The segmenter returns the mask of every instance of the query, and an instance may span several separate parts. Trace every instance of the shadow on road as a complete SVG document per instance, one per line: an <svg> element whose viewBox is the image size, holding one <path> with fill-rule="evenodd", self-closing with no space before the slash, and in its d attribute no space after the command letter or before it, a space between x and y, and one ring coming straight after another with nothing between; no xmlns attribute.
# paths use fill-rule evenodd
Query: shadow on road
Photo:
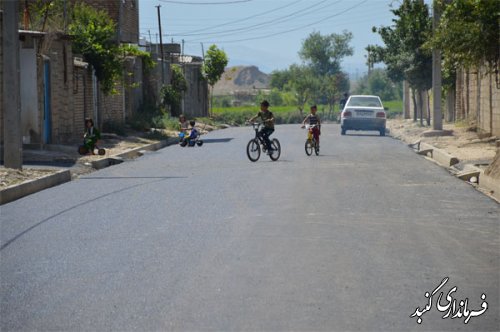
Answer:
<svg viewBox="0 0 500 332"><path fill-rule="evenodd" d="M234 139L232 138L226 138L214 139L206 138L208 139L202 138L203 143L227 143Z"/></svg>
<svg viewBox="0 0 500 332"><path fill-rule="evenodd" d="M352 134L346 133L345 136L350 136L367 137L388 137L386 136L380 136L380 134L379 133L375 134L364 134L358 133Z"/></svg>
<svg viewBox="0 0 500 332"><path fill-rule="evenodd" d="M0 251L4 250L4 249L17 240L34 229L41 226L52 219L74 209L85 205L99 200L105 197L109 196L142 186L161 181L177 177L152 177L152 179L159 179L159 181L155 180L137 184L113 191L79 203L61 211L40 221L8 240L0 246ZM82 178L80 179L101 179L103 178ZM137 179L142 177L132 177L130 178ZM116 179L111 177L110 177L112 179Z"/></svg>
<svg viewBox="0 0 500 332"><path fill-rule="evenodd" d="M144 176L142 177L81 177L78 179L83 180L97 180L105 179L103 180L125 179L158 179L163 180L170 179L187 178L185 177L162 177L148 176Z"/></svg>

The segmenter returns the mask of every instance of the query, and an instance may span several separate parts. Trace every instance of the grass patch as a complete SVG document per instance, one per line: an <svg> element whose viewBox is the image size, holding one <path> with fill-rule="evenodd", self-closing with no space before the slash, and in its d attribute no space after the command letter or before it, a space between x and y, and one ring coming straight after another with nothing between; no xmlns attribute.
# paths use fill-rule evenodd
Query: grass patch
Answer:
<svg viewBox="0 0 500 332"><path fill-rule="evenodd" d="M245 121L254 116L260 111L259 107L237 106L239 107L214 107L213 112L213 119L217 122L232 125L243 125ZM296 106L277 106L275 107L271 106L270 109L274 115L276 124L297 124L303 121L304 117L309 113L309 108L305 109L302 113L298 110ZM339 112L337 104L334 110L329 117L327 105L318 105L318 114L322 120L336 120L337 116Z"/></svg>
<svg viewBox="0 0 500 332"><path fill-rule="evenodd" d="M394 100L396 101L391 101L383 102L384 107L388 108L387 114L387 118L395 118L403 114L403 101L401 100Z"/></svg>

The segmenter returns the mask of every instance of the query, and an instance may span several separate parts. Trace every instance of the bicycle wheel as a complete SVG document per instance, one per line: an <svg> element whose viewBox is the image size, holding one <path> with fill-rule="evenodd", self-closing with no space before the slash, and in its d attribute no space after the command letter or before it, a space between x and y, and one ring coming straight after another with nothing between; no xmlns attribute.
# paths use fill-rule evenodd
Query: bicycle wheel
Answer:
<svg viewBox="0 0 500 332"><path fill-rule="evenodd" d="M310 156L311 155L313 150L313 146L311 140L307 139L305 143L305 151L306 155Z"/></svg>
<svg viewBox="0 0 500 332"><path fill-rule="evenodd" d="M253 139L248 142L246 151L247 153L248 158L253 162L257 161L260 157L261 152L260 147L259 141L257 139Z"/></svg>
<svg viewBox="0 0 500 332"><path fill-rule="evenodd" d="M315 140L313 140L313 142L315 154L317 157L319 154L319 146L317 141Z"/></svg>
<svg viewBox="0 0 500 332"><path fill-rule="evenodd" d="M281 152L281 148L280 143L278 139L274 138L271 142L272 151L271 152L268 156L272 159L271 160L275 161L279 159Z"/></svg>
<svg viewBox="0 0 500 332"><path fill-rule="evenodd" d="M87 148L83 145L82 145L78 147L78 152L80 155L84 155L88 153L89 152Z"/></svg>

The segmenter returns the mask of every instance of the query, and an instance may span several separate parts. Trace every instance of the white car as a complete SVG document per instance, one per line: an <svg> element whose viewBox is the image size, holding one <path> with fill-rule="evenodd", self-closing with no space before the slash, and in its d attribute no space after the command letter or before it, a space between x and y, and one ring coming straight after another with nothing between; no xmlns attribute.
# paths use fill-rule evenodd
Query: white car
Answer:
<svg viewBox="0 0 500 332"><path fill-rule="evenodd" d="M378 96L368 95L351 95L347 101L341 114L341 134L345 135L348 130L374 130L379 131L380 136L385 136L386 120L386 112L380 99Z"/></svg>

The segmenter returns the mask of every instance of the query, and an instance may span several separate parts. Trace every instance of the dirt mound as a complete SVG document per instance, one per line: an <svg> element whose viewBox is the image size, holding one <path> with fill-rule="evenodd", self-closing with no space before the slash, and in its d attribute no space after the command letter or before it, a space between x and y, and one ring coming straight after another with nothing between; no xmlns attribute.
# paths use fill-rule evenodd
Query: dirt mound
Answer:
<svg viewBox="0 0 500 332"><path fill-rule="evenodd" d="M485 171L485 174L495 179L500 179L500 149L497 149L497 152L492 162Z"/></svg>
<svg viewBox="0 0 500 332"><path fill-rule="evenodd" d="M256 93L256 90L263 89L267 89L269 86L270 76L262 72L255 66L238 66L236 67L230 67L226 68L225 72L221 77L214 87L214 95L225 95L239 93Z"/></svg>

